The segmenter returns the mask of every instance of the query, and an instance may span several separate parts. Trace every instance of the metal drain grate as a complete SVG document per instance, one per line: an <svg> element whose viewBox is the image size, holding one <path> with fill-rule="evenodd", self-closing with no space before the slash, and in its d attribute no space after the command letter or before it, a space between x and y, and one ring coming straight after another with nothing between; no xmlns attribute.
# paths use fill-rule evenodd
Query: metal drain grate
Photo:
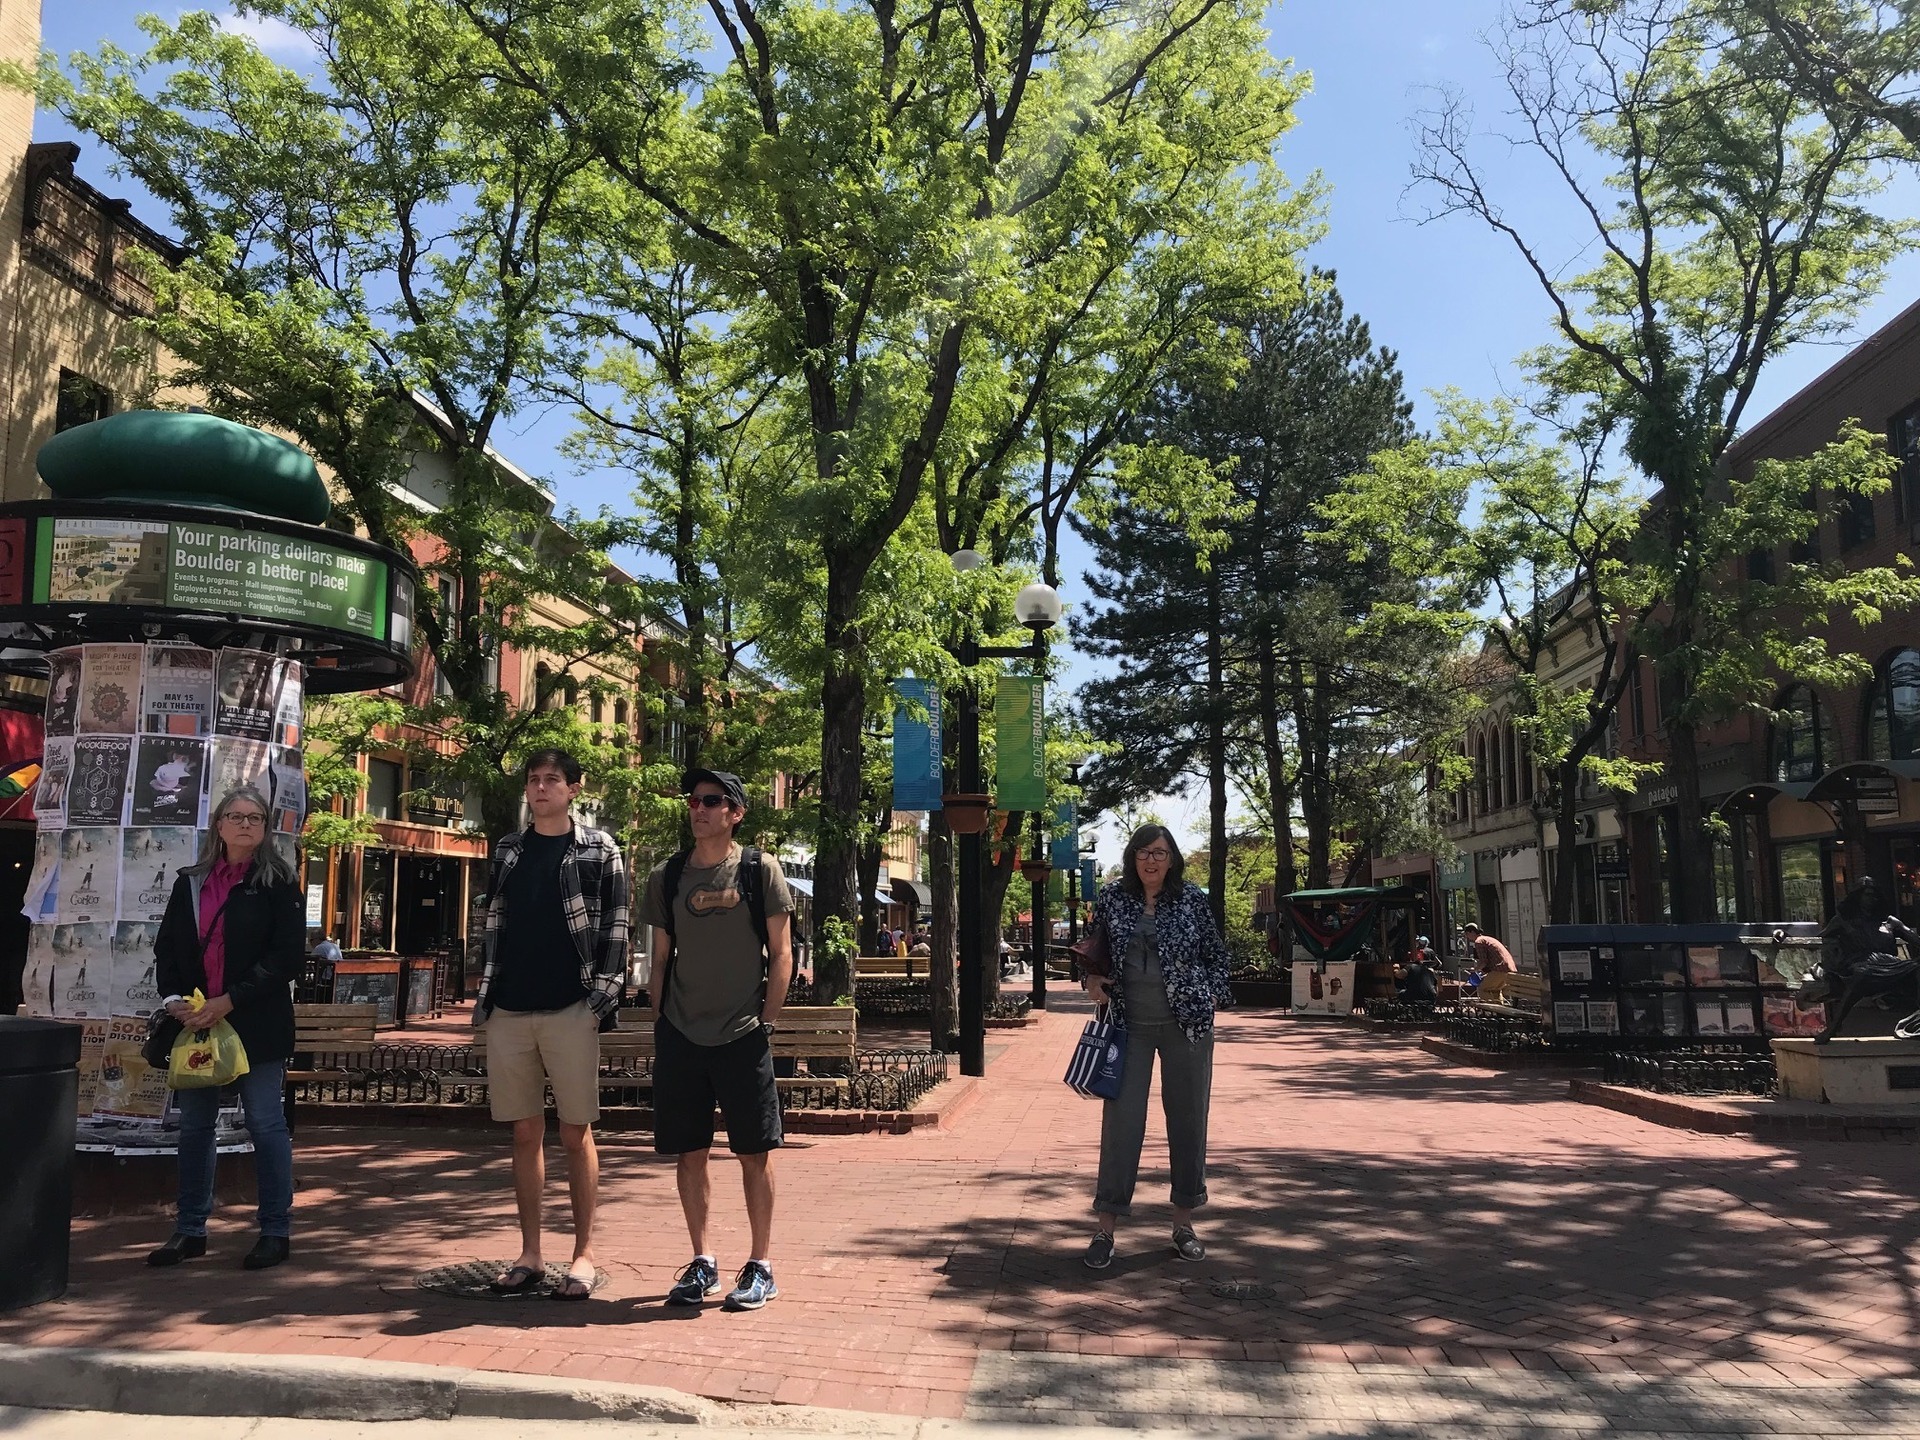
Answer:
<svg viewBox="0 0 1920 1440"><path fill-rule="evenodd" d="M474 1261L440 1267L415 1276L416 1288L456 1298L490 1300L544 1299L560 1287L569 1268L560 1262L551 1262L546 1265L542 1284L528 1291L513 1295L502 1295L489 1288L492 1281L507 1270L512 1262L508 1260ZM608 1281L608 1272L597 1270L592 1289L598 1292Z"/></svg>
<svg viewBox="0 0 1920 1440"><path fill-rule="evenodd" d="M1217 1298L1256 1301L1269 1301L1277 1298L1277 1290L1273 1285L1259 1282L1222 1280L1213 1282L1210 1287L1210 1293Z"/></svg>

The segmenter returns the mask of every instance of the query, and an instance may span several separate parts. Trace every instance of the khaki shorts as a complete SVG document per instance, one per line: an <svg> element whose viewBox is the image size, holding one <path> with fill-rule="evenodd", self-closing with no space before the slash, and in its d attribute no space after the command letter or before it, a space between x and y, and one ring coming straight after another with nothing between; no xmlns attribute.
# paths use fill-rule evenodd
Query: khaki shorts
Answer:
<svg viewBox="0 0 1920 1440"><path fill-rule="evenodd" d="M544 1113L546 1087L551 1084L558 1118L563 1124L588 1125L599 1118L599 1020L586 1000L554 1012L514 1012L496 1009L485 1024L487 1069L492 1118L505 1123L531 1118Z"/></svg>

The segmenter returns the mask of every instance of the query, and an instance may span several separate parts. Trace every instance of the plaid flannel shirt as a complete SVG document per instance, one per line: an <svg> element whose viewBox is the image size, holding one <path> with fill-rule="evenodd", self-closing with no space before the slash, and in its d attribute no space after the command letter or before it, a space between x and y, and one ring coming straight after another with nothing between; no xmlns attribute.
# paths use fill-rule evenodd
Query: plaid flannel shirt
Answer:
<svg viewBox="0 0 1920 1440"><path fill-rule="evenodd" d="M559 872L559 884L566 921L579 955L580 978L592 1009L605 1023L616 1014L622 993L629 955L629 900L626 867L618 845L605 831L576 824ZM493 876L483 939L484 962L472 1022L476 1027L485 1023L493 1009L489 996L498 963L498 946L506 918L505 883L525 849L525 831L502 836L495 849Z"/></svg>

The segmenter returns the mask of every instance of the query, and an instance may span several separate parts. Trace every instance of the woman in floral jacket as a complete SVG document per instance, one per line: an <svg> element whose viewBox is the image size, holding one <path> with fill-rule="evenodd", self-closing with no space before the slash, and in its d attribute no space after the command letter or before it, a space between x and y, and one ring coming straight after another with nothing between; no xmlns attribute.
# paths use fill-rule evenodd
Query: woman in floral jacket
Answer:
<svg viewBox="0 0 1920 1440"><path fill-rule="evenodd" d="M1099 1172L1094 1203L1099 1227L1084 1257L1087 1267L1101 1270L1111 1263L1117 1219L1130 1213L1145 1131L1149 1091L1156 1054L1162 1070L1161 1092L1170 1148L1173 1250L1184 1260L1200 1261L1206 1254L1192 1227L1192 1211L1206 1202L1205 1159L1211 1084L1215 1008L1231 1004L1228 954L1203 890L1184 881L1184 861L1173 835L1161 825L1145 825L1133 834L1124 852L1120 878L1101 891L1092 923L1104 929L1113 970L1111 977L1086 976L1084 983L1096 1002L1111 1002L1113 1018L1126 1028L1127 1046L1121 1095L1104 1103Z"/></svg>

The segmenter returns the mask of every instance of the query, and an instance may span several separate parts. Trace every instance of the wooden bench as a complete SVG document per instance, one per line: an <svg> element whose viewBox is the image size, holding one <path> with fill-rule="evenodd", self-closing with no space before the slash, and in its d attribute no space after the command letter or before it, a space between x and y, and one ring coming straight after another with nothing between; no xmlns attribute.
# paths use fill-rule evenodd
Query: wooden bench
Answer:
<svg viewBox="0 0 1920 1440"><path fill-rule="evenodd" d="M1545 983L1542 977L1536 974L1514 973L1505 976L1497 998L1492 1000L1473 999L1467 1002L1487 1009L1538 1015L1543 1011ZM1481 988L1482 994L1488 982L1483 980Z"/></svg>
<svg viewBox="0 0 1920 1440"><path fill-rule="evenodd" d="M854 1067L857 1038L856 1012L852 1006L809 1006L783 1009L770 1046L775 1060L837 1061L850 1074ZM623 1076L635 1068L634 1062L654 1060L655 1054L653 1025L649 1022L633 1029L619 1029L601 1034L601 1077ZM832 1087L846 1089L848 1076L810 1075L779 1078L778 1085L787 1089Z"/></svg>
<svg viewBox="0 0 1920 1440"><path fill-rule="evenodd" d="M855 978L927 978L931 957L884 955L880 956L858 956L855 962Z"/></svg>
<svg viewBox="0 0 1920 1440"><path fill-rule="evenodd" d="M375 1042L378 1007L371 1003L297 1003L295 1007L295 1053L286 1072L285 1108L291 1130L293 1113L292 1090L296 1083L348 1079L348 1070L336 1065L317 1067L314 1062L315 1053L335 1055L361 1053L371 1049Z"/></svg>

